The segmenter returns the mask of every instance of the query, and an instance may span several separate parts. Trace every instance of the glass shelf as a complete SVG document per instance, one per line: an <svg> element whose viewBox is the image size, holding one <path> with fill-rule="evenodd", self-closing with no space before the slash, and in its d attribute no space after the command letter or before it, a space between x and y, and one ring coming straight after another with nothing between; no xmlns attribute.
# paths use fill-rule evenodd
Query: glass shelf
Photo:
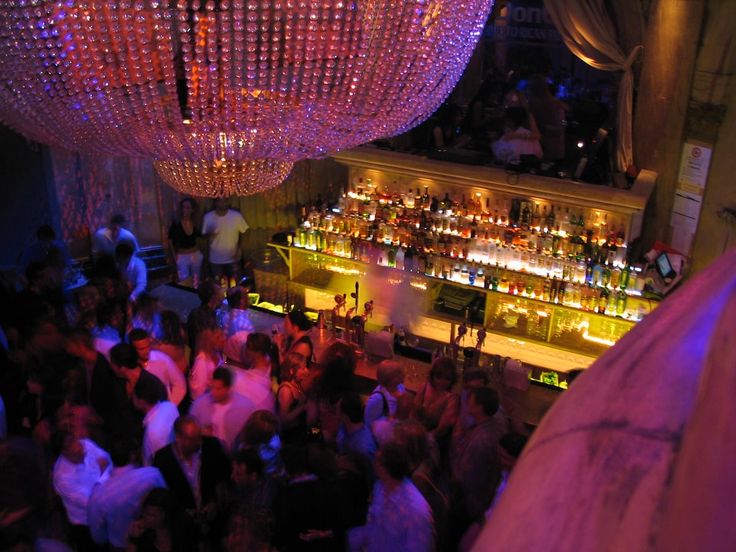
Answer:
<svg viewBox="0 0 736 552"><path fill-rule="evenodd" d="M543 306L554 306L555 308L584 313L588 315L600 316L614 320L621 320L634 323L653 310L659 300L632 295L627 295L627 307L625 316L602 314L583 309L573 304L553 303L525 295L516 295L485 288L477 283L472 285L458 281L403 271L383 265L375 265L362 261L338 256L328 253L302 248L277 244L268 244L280 251L290 270L290 279L294 281L303 281L309 285L323 288L336 274L355 279L366 276L369 272L374 273L378 272L393 280L409 278L413 280L425 282L425 286L432 282L439 282L455 287L506 297L523 299ZM508 273L517 275L521 279L526 279L530 281L545 280L536 275L504 269ZM290 252L298 253L292 259Z"/></svg>
<svg viewBox="0 0 736 552"><path fill-rule="evenodd" d="M360 287L358 310L362 309L363 302L372 299L376 302L372 324L379 326L388 325L397 312L403 313L414 335L445 342L461 323L466 323L477 330L481 325L487 329L489 337L483 352L518 358L533 368L529 379L562 389L566 388L566 370L587 366L635 326L636 322L528 297L517 296L484 288L416 274L384 266L372 266L363 262L283 245L269 244L277 248L287 262L292 283L303 288L305 306L317 310L331 310L335 304L333 299L336 294L345 294L348 308L356 306L350 295L358 282Z"/></svg>

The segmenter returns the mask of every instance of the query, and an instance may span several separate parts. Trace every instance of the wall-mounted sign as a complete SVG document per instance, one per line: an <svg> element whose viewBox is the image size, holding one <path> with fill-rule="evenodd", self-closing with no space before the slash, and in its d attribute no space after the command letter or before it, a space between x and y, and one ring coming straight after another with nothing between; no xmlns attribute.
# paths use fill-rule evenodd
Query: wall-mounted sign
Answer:
<svg viewBox="0 0 736 552"><path fill-rule="evenodd" d="M552 21L541 0L516 0L509 2L498 12L492 25L487 25L485 29L485 35L495 41L504 41L546 44L553 43L562 45L562 37L553 25Z"/></svg>
<svg viewBox="0 0 736 552"><path fill-rule="evenodd" d="M684 144L678 176L678 183L680 187L688 191L702 194L706 184L710 161L712 152L712 148L706 144L689 141Z"/></svg>
<svg viewBox="0 0 736 552"><path fill-rule="evenodd" d="M707 180L712 148L710 144L692 141L685 141L678 176L678 180L671 219L671 246L687 255L691 250L694 237L697 230L704 192Z"/></svg>

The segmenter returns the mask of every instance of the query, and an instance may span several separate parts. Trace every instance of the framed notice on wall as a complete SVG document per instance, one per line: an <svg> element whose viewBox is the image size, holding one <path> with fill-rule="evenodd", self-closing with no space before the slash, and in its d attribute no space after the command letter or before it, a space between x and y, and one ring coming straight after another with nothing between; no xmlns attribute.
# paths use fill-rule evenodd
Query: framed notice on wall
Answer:
<svg viewBox="0 0 736 552"><path fill-rule="evenodd" d="M711 145L690 141L684 143L678 177L678 183L680 188L690 192L702 195L706 184L712 151Z"/></svg>
<svg viewBox="0 0 736 552"><path fill-rule="evenodd" d="M678 176L678 180L671 219L671 232L670 245L688 256L691 250L694 237L696 233L707 179L712 151L710 144L689 140L684 143Z"/></svg>

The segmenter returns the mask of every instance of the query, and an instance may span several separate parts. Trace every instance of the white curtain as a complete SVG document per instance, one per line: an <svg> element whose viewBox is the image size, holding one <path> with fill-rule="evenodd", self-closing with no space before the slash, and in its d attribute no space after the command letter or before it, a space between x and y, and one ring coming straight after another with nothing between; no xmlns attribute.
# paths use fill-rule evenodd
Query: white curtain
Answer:
<svg viewBox="0 0 736 552"><path fill-rule="evenodd" d="M607 71L622 71L623 75L620 81L617 102L617 123L616 166L618 170L624 172L633 162L632 124L633 110L632 102L633 90L633 75L631 67L642 46L638 44L626 55L619 43L614 26L602 0L544 0L546 10L570 51L589 65L597 69Z"/></svg>

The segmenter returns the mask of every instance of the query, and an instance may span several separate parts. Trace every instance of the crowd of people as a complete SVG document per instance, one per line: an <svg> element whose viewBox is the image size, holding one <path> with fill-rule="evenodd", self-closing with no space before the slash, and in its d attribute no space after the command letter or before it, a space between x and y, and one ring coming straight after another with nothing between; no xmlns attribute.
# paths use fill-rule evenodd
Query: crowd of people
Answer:
<svg viewBox="0 0 736 552"><path fill-rule="evenodd" d="M376 367L377 386L367 396L359 394L353 346L337 339L317 353L306 314L294 309L270 335L255 330L249 313L248 290L238 285L224 291L213 278L199 282L199 304L183 321L173 310L165 310L117 265L101 258L86 285L67 298L46 262L30 261L22 291L3 291L0 345L0 541L14 550L321 550L416 551L469 549L525 442L499 407L499 397L483 371L466 372L458 385L455 362L442 356L433 362L426 384L414 394L405 388L402 362L387 359ZM132 256L136 247L123 241Z"/></svg>
<svg viewBox="0 0 736 552"><path fill-rule="evenodd" d="M517 82L510 82L501 90L494 79L484 82L465 110L456 104L448 103L441 107L434 118L431 145L434 149L465 148L492 153L497 163L518 164L524 160L522 156L529 156L552 163L561 162L565 157L565 119L570 107L553 94L545 77L535 74L521 91Z"/></svg>
<svg viewBox="0 0 736 552"><path fill-rule="evenodd" d="M601 139L615 132L613 86L608 80L594 82L588 90L579 79L530 74L521 79L519 72L512 70L505 74L493 72L484 79L473 97L461 104L451 97L429 119L406 134L387 141L379 140L376 145L425 154L450 161L475 164L496 164L519 170L533 170L550 175L573 172L582 155L595 156L601 165L610 164L610 153L606 147L600 148ZM588 175L584 175L583 180L601 183ZM605 135L601 135L599 129L606 129Z"/></svg>

